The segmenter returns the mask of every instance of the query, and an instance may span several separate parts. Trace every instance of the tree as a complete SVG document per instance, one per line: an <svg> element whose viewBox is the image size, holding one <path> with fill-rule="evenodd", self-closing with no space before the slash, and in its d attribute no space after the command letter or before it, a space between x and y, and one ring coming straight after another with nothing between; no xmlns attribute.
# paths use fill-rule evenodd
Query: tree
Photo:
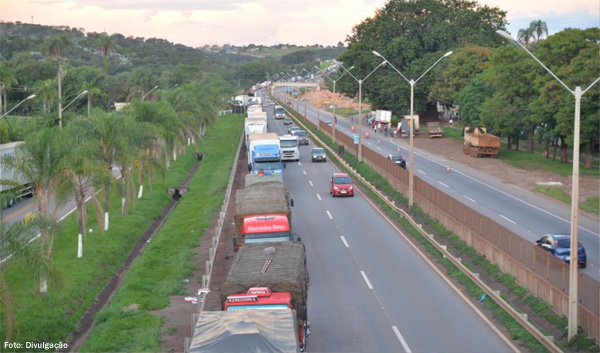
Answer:
<svg viewBox="0 0 600 353"><path fill-rule="evenodd" d="M42 103L43 108L44 112L49 113L50 105L56 98L56 88L54 87L53 80L48 79L41 81L37 81L34 85L33 89L36 95L34 100Z"/></svg>
<svg viewBox="0 0 600 353"><path fill-rule="evenodd" d="M520 42L527 48L529 47L531 42L533 38L533 32L531 27L524 29L520 29L518 32L517 39Z"/></svg>
<svg viewBox="0 0 600 353"><path fill-rule="evenodd" d="M109 61L109 56L111 51L116 48L116 43L113 38L109 36L105 33L102 33L97 39L97 46L101 49L103 56L103 72L106 83L106 76L108 75Z"/></svg>
<svg viewBox="0 0 600 353"><path fill-rule="evenodd" d="M67 49L71 44L69 37L65 34L61 34L47 39L44 44L44 47L46 54L49 58L58 62L58 102L59 124L59 128L63 129L62 128L62 78L64 77L65 73L63 69L63 64L65 60L64 55Z"/></svg>
<svg viewBox="0 0 600 353"><path fill-rule="evenodd" d="M539 43L543 35L548 35L548 30L547 26L545 22L541 20L531 21L529 28L529 32L530 30L532 37L536 39L534 40Z"/></svg>
<svg viewBox="0 0 600 353"><path fill-rule="evenodd" d="M0 62L0 109L3 113L7 113L7 89L19 83L15 75L15 71L10 67L4 63Z"/></svg>
<svg viewBox="0 0 600 353"><path fill-rule="evenodd" d="M18 267L27 271L27 273L36 279L37 284L41 278L50 278L54 283L59 284L65 281L62 274L54 265L52 260L41 255L40 246L40 242L34 241L36 235L39 230L44 229L55 232L56 222L50 219L45 219L37 217L32 220L21 221L10 224L6 222L0 223L0 258L5 261L0 268L0 308L2 308L6 329L4 337L6 341L10 341L12 335L15 330L16 324L13 313L13 308L17 305L18 298L14 298L11 294L11 284L5 274L14 267Z"/></svg>

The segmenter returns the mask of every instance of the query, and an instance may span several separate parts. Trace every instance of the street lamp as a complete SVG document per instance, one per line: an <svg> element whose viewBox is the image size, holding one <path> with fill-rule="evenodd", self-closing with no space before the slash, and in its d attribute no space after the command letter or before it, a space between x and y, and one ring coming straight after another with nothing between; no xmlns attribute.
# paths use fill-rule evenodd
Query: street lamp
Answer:
<svg viewBox="0 0 600 353"><path fill-rule="evenodd" d="M441 57L423 73L420 77L415 80L409 80L381 54L375 51L371 52L377 56L381 58L386 62L406 81L410 84L411 88L410 113L410 120L409 143L409 208L413 207L414 197L414 167L413 144L413 137L415 128L414 109L414 87L417 82L426 74L438 63L444 58L449 56L454 52L450 51L448 52Z"/></svg>
<svg viewBox="0 0 600 353"><path fill-rule="evenodd" d="M571 258L569 268L569 293L568 316L568 340L573 339L577 333L578 321L577 313L578 297L578 280L577 276L578 266L578 228L579 168L580 142L580 103L582 95L586 92L600 80L600 76L583 91L580 86L576 86L574 91L571 89L528 50L520 43L512 38L509 34L501 30L495 32L512 43L517 45L526 52L564 87L575 97L574 130L573 155L572 178L571 223L571 230L570 253Z"/></svg>
<svg viewBox="0 0 600 353"><path fill-rule="evenodd" d="M146 97L152 92L159 87L158 85L156 86L149 91L149 92L142 96L141 100L144 101L145 97Z"/></svg>
<svg viewBox="0 0 600 353"><path fill-rule="evenodd" d="M361 130L363 117L362 116L362 83L376 71L380 67L386 64L387 60L384 59L380 64L376 67L363 79L358 79L348 70L346 70L352 78L359 83L359 113L358 136L358 141L359 139L357 156L358 158L358 162L362 162L362 141Z"/></svg>
<svg viewBox="0 0 600 353"><path fill-rule="evenodd" d="M77 96L70 102L64 107L62 108L61 113L65 111L69 106L82 96L88 92L89 91L85 90L82 92Z"/></svg>
<svg viewBox="0 0 600 353"><path fill-rule="evenodd" d="M327 73L324 73L325 76L330 79L333 83L333 90L334 96L335 98L336 90L336 81L341 79L344 75L354 68L354 66L353 66L348 69L345 69L340 63L340 65L344 71L343 74L338 77L337 80L333 80ZM336 113L335 108L336 110L336 105L334 102L333 109L333 115L332 136L332 140L334 144L335 142L335 135L337 119Z"/></svg>
<svg viewBox="0 0 600 353"><path fill-rule="evenodd" d="M35 96L36 95L32 94L20 102L12 108L7 112L1 116L0 115L0 119L4 118L19 106L26 101L33 99ZM6 120L9 126L9 129L12 130L12 126L9 120L7 118Z"/></svg>

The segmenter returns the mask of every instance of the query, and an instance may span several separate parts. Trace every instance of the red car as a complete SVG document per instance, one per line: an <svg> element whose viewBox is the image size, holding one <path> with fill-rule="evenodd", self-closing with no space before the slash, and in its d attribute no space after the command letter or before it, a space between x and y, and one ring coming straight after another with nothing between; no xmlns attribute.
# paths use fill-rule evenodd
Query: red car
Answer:
<svg viewBox="0 0 600 353"><path fill-rule="evenodd" d="M330 188L330 193L333 197L338 196L349 196L354 197L354 181L345 173L334 173L331 179Z"/></svg>

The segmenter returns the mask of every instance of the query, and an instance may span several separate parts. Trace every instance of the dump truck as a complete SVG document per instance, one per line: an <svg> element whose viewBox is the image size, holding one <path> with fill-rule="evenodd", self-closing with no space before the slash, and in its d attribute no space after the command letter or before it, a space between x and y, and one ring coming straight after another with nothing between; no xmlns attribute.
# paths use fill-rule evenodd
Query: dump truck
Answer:
<svg viewBox="0 0 600 353"><path fill-rule="evenodd" d="M493 158L497 158L501 142L500 137L487 132L485 127L464 127L464 142L463 149L464 153L474 157L481 157L488 156Z"/></svg>
<svg viewBox="0 0 600 353"><path fill-rule="evenodd" d="M233 353L262 352L295 353L300 352L298 337L297 323L294 310L288 309L286 310L255 310L233 311L202 311L196 322L194 332L188 352L193 353Z"/></svg>
<svg viewBox="0 0 600 353"><path fill-rule="evenodd" d="M428 122L427 125L427 131L428 135L430 138L437 137L442 137L443 135L443 131L441 127L439 122Z"/></svg>
<svg viewBox="0 0 600 353"><path fill-rule="evenodd" d="M237 253L226 278L220 290L220 296L224 311L253 310L286 310L290 309L295 312L298 330L298 338L299 348L303 349L306 345L306 340L310 333L310 325L307 318L308 277L306 262L306 251L303 243L295 242L276 242L271 243L247 244Z"/></svg>
<svg viewBox="0 0 600 353"><path fill-rule="evenodd" d="M238 251L244 244L255 243L285 241L298 241L302 240L291 233L291 207L293 207L293 200L289 195L288 189L286 188L280 175L262 176L250 174L246 176L246 187L236 191L236 198L234 219L237 232L237 237L233 239L234 251Z"/></svg>

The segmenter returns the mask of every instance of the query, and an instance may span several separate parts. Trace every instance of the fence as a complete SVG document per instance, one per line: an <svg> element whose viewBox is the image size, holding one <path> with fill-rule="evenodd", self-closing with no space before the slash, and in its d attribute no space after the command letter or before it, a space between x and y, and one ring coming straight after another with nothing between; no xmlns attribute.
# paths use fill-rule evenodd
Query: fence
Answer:
<svg viewBox="0 0 600 353"><path fill-rule="evenodd" d="M414 175L414 201L421 209L488 259L499 267L502 272L512 274L520 285L526 288L532 293L552 306L556 313L567 316L568 310L569 265L565 263L530 242L513 233L501 225L463 204ZM596 342L600 341L600 283L586 274L579 272L578 291L578 323ZM393 188L406 195L408 189L408 171L399 167L391 161L362 144L362 160L387 179ZM338 132L335 137L338 144L351 154L357 155L357 148L352 137ZM332 128L320 120L319 128L331 137ZM314 126L313 122L302 121Z"/></svg>

